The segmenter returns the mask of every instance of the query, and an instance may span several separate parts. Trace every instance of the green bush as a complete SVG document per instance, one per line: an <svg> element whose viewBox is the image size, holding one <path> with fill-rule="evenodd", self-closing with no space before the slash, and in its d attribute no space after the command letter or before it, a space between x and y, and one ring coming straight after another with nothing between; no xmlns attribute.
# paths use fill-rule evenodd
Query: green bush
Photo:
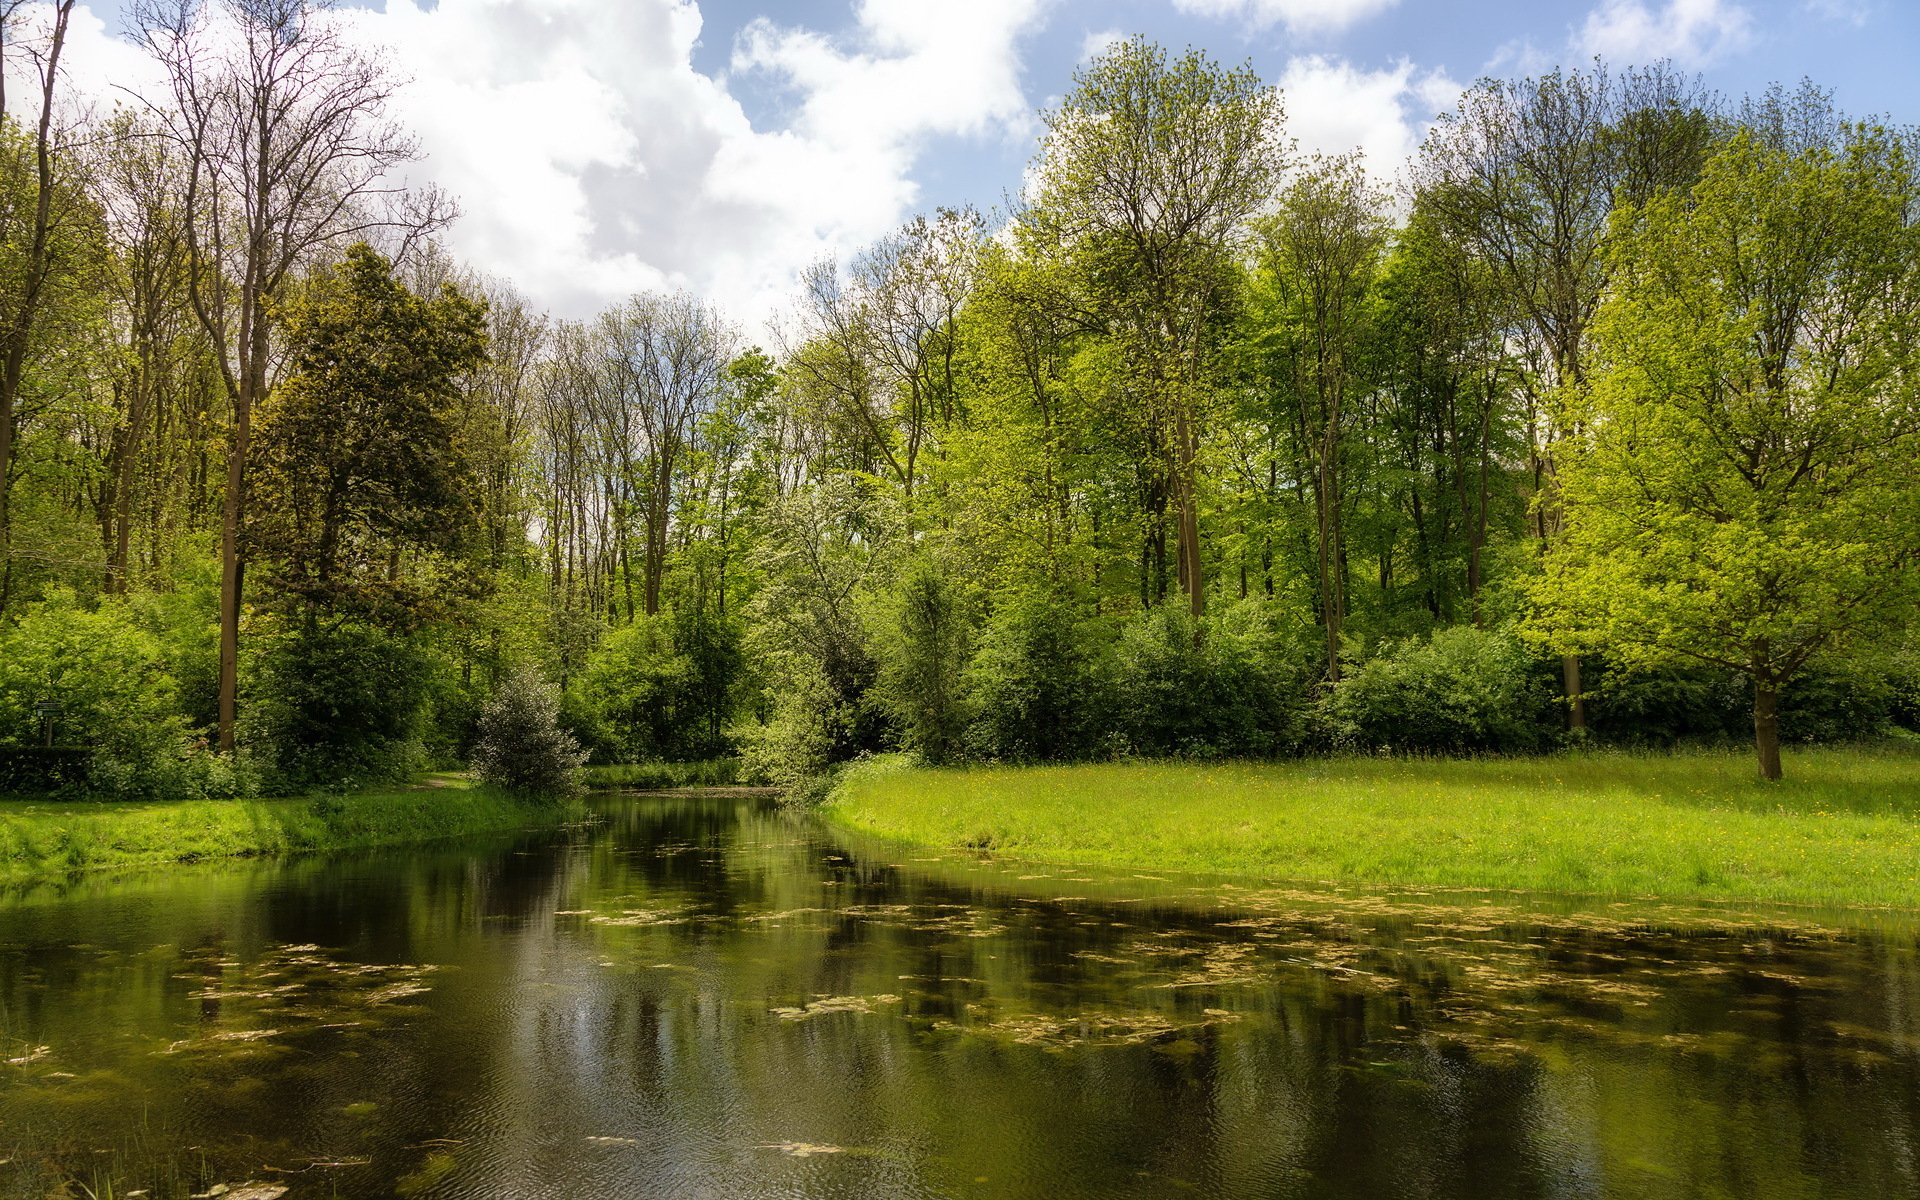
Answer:
<svg viewBox="0 0 1920 1200"><path fill-rule="evenodd" d="M875 703L887 714L905 749L919 753L928 763L943 763L959 755L968 722L965 679L972 629L960 590L924 555L909 561L896 587L890 591L876 621L873 642L879 669L874 694Z"/></svg>
<svg viewBox="0 0 1920 1200"><path fill-rule="evenodd" d="M1604 660L1596 657L1583 662L1587 687L1586 710L1594 739L1615 745L1669 748L1681 744L1722 744L1752 737L1752 693L1750 683L1739 673L1719 668L1681 667L1628 674L1608 669Z"/></svg>
<svg viewBox="0 0 1920 1200"><path fill-rule="evenodd" d="M0 747L22 750L40 745L43 737L37 705L46 700L63 706L53 725L57 745L86 752L86 779L83 785L66 776L41 782L126 797L169 796L191 789L188 725L179 710L177 684L166 669L162 645L130 620L123 604L111 603L89 612L69 592L56 592L43 602L28 606L16 624L0 629ZM33 786L27 756L16 756L14 786Z"/></svg>
<svg viewBox="0 0 1920 1200"><path fill-rule="evenodd" d="M1507 633L1459 627L1437 631L1429 641L1410 640L1390 644L1339 682L1323 704L1327 722L1336 740L1353 748L1408 753L1457 754L1539 751L1554 742L1559 726L1550 679L1531 658L1519 639Z"/></svg>
<svg viewBox="0 0 1920 1200"><path fill-rule="evenodd" d="M676 648L668 617L643 617L605 634L588 658L566 710L570 723L599 759L634 762L675 758L682 715L697 684L696 665Z"/></svg>
<svg viewBox="0 0 1920 1200"><path fill-rule="evenodd" d="M965 742L970 756L989 760L1019 762L1093 757L1110 708L1095 640L1068 604L1040 594L1002 604L987 621L966 676L972 715Z"/></svg>
<svg viewBox="0 0 1920 1200"><path fill-rule="evenodd" d="M510 675L480 713L471 766L481 781L516 795L547 798L568 796L580 790L579 775L585 756L575 740L560 726L557 700L549 687L536 676L525 672Z"/></svg>
<svg viewBox="0 0 1920 1200"><path fill-rule="evenodd" d="M1211 757L1268 757L1299 749L1307 733L1311 697L1299 641L1283 629L1265 604L1252 600L1231 607L1199 625L1184 608L1170 603L1151 612L1124 631L1114 659L1110 684L1115 726L1134 752L1152 756Z"/></svg>
<svg viewBox="0 0 1920 1200"><path fill-rule="evenodd" d="M268 765L274 789L295 791L318 786L339 787L404 777L423 766L419 736L432 685L433 663L416 640L359 623L303 626L250 638L242 741Z"/></svg>

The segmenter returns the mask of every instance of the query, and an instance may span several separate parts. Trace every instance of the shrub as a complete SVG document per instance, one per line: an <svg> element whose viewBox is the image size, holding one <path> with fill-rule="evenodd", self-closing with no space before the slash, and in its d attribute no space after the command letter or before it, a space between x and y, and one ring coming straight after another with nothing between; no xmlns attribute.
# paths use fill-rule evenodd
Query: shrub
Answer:
<svg viewBox="0 0 1920 1200"><path fill-rule="evenodd" d="M588 659L577 686L578 693L568 704L569 716L581 734L603 757L629 762L675 757L682 714L699 679L693 662L676 649L668 618L643 616L626 626L607 632Z"/></svg>
<svg viewBox="0 0 1920 1200"><path fill-rule="evenodd" d="M421 766L420 727L431 688L432 663L416 641L356 622L332 626L307 626L250 639L244 733L246 744L270 765L272 786L281 791L400 778Z"/></svg>
<svg viewBox="0 0 1920 1200"><path fill-rule="evenodd" d="M1436 632L1430 641L1411 640L1391 644L1343 679L1325 700L1325 715L1337 740L1358 749L1441 754L1536 751L1553 742L1558 728L1550 682L1515 636L1468 627L1457 627Z"/></svg>
<svg viewBox="0 0 1920 1200"><path fill-rule="evenodd" d="M1184 608L1165 604L1128 628L1118 646L1110 685L1116 726L1138 753L1189 757L1267 757L1297 748L1305 736L1310 706L1308 684L1298 641L1283 630L1265 604L1246 600L1198 627Z"/></svg>
<svg viewBox="0 0 1920 1200"><path fill-rule="evenodd" d="M1077 621L1071 606L1052 597L1037 595L1004 602L988 620L965 677L973 716L966 735L966 748L972 756L999 761L1027 761L1092 757L1110 705L1095 643L1088 627Z"/></svg>
<svg viewBox="0 0 1920 1200"><path fill-rule="evenodd" d="M26 752L42 743L42 727L37 705L46 700L63 706L53 725L56 743L72 752L85 751L85 782L75 779L70 761L60 773L36 780L32 752L10 756L13 787L97 791L132 797L172 795L190 786L185 767L189 741L185 719L179 714L177 684L165 668L163 651L156 639L133 624L121 604L109 604L91 612L80 606L71 593L59 592L28 608L17 624L0 631L0 746Z"/></svg>
<svg viewBox="0 0 1920 1200"><path fill-rule="evenodd" d="M579 771L586 757L576 742L560 725L557 701L550 687L529 672L510 675L480 713L471 766L481 781L521 796L554 797L569 795L579 790Z"/></svg>
<svg viewBox="0 0 1920 1200"><path fill-rule="evenodd" d="M797 657L782 674L781 687L771 690L772 710L766 720L743 729L743 768L748 778L792 788L821 776L834 761L856 719L817 663Z"/></svg>
<svg viewBox="0 0 1920 1200"><path fill-rule="evenodd" d="M905 748L916 752L930 763L942 763L957 755L967 728L967 707L964 680L971 632L962 595L930 559L920 556L910 560L896 589L890 594L878 620L874 642L879 668L874 700L890 718Z"/></svg>
<svg viewBox="0 0 1920 1200"><path fill-rule="evenodd" d="M1594 737L1616 745L1667 747L1689 743L1718 744L1752 737L1752 693L1750 683L1736 671L1706 667L1679 667L1628 674L1611 669L1597 656L1585 664L1588 690L1587 711Z"/></svg>

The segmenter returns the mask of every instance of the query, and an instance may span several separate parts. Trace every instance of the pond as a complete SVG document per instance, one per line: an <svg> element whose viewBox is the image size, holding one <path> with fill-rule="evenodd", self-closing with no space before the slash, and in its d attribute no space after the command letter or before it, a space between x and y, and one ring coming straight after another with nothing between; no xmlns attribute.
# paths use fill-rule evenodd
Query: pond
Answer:
<svg viewBox="0 0 1920 1200"><path fill-rule="evenodd" d="M847 842L756 797L604 798L594 821L567 830L365 856L189 868L24 892L0 907L0 1196L314 1196L497 1197L1882 1197L1920 1195L1920 967L1912 932L1709 926L1663 931L1642 920L1532 913L1421 896L1351 900L1001 865L980 869Z"/></svg>

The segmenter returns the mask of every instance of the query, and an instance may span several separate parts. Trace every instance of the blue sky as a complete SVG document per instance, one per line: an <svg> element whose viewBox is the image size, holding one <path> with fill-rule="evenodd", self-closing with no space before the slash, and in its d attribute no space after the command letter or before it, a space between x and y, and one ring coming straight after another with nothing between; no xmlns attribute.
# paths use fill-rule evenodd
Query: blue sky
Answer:
<svg viewBox="0 0 1920 1200"><path fill-rule="evenodd" d="M1198 45L1224 61L1247 60L1288 93L1289 127L1307 150L1364 148L1376 173L1391 177L1434 115L1475 78L1582 64L1597 50L1619 65L1668 56L1730 97L1809 77L1834 91L1843 109L1920 122L1920 0L1461 0L797 0L386 0L348 13L355 34L411 78L394 114L418 131L428 156L415 171L455 192L466 214L448 239L456 252L561 315L581 316L636 289L686 287L724 303L751 329L779 310L798 270L820 255L846 256L919 210L968 202L990 209L1019 184L1039 133L1035 114L1067 89L1074 68L1108 36L1140 33L1173 47ZM138 52L113 40L120 21L114 0L82 0L89 12L72 50L79 91L148 86Z"/></svg>

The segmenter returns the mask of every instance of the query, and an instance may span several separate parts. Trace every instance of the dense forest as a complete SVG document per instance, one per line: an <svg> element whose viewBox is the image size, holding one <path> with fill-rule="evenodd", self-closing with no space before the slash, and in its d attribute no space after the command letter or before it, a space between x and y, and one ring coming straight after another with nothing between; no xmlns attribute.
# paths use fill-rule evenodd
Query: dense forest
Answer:
<svg viewBox="0 0 1920 1200"><path fill-rule="evenodd" d="M1286 134L1285 96L1248 70L1131 39L1088 63L1046 121L1024 191L1005 214L942 208L840 262L817 262L763 336L689 293L639 294L587 321L554 320L442 249L450 199L399 182L418 148L386 115L395 75L353 49L310 0L143 6L138 25L171 90L100 113L69 97L60 59L70 0L8 9L3 53L42 86L0 103L0 791L216 796L348 786L468 761L479 715L496 694L552 690L564 724L600 762L741 758L746 776L792 785L865 753L904 748L932 762L1369 752L1468 753L1751 739L1763 776L1779 776L1779 744L1913 729L1919 716L1920 143L1909 129L1846 119L1816 84L1729 100L1666 66L1584 69L1474 85L1389 187L1357 158L1301 154Z"/></svg>

